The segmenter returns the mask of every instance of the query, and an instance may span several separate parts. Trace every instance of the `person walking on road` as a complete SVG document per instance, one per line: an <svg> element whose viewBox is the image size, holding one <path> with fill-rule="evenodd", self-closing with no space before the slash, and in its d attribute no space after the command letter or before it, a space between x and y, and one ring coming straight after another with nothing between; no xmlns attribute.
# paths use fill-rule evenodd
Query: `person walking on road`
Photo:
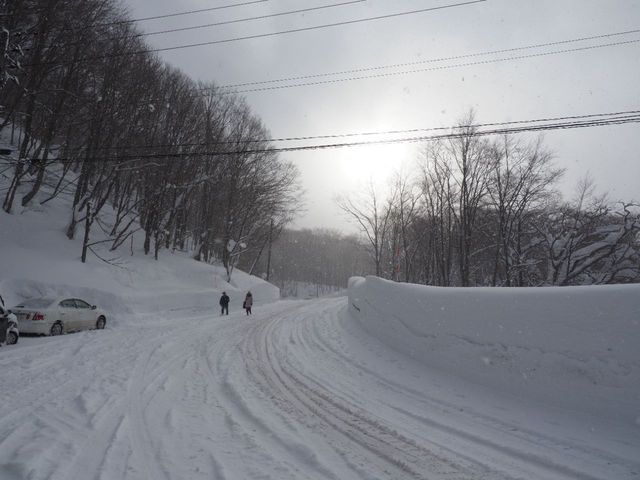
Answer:
<svg viewBox="0 0 640 480"><path fill-rule="evenodd" d="M228 307L230 301L230 297L225 293L227 292L223 292L219 302L221 307L221 315L227 314L228 316L229 312Z"/></svg>
<svg viewBox="0 0 640 480"><path fill-rule="evenodd" d="M243 305L246 311L246 315L250 315L252 314L251 307L252 309L253 300L251 292L249 291L246 295Z"/></svg>

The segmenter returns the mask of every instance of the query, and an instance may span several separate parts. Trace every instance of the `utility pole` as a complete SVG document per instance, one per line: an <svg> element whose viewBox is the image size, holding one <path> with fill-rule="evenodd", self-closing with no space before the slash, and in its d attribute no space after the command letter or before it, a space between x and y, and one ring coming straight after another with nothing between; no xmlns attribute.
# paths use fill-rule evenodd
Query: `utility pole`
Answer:
<svg viewBox="0 0 640 480"><path fill-rule="evenodd" d="M271 262L272 244L273 225L274 225L273 219L272 217L270 224L269 237L268 241L269 245L267 263L266 277L266 281L268 282L270 277L270 266Z"/></svg>
<svg viewBox="0 0 640 480"><path fill-rule="evenodd" d="M82 251L81 262L84 263L86 262L87 252L89 241L89 233L91 225L91 205L88 201L86 206L85 223L85 228Z"/></svg>

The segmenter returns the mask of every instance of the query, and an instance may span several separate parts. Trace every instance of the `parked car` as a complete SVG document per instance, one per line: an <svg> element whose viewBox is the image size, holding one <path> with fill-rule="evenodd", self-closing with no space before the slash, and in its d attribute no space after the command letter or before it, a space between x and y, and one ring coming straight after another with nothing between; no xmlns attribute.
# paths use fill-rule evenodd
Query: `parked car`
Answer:
<svg viewBox="0 0 640 480"><path fill-rule="evenodd" d="M43 298L34 298L25 301L12 309L18 319L22 333L49 335L59 335L63 333L87 329L104 329L106 324L106 315L103 311L83 300L76 298L61 298L57 299Z"/></svg>
<svg viewBox="0 0 640 480"><path fill-rule="evenodd" d="M4 344L10 345L18 343L19 335L18 324L16 315L12 313L12 311L6 308L4 301L0 295L0 345Z"/></svg>

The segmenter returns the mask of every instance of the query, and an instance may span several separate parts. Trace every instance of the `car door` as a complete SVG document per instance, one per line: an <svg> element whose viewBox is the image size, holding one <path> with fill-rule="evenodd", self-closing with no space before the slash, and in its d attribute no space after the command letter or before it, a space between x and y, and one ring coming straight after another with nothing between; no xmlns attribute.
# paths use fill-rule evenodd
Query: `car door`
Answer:
<svg viewBox="0 0 640 480"><path fill-rule="evenodd" d="M78 330L80 324L78 318L78 310L76 307L75 301L72 299L65 299L60 301L58 305L59 315L60 313L60 319L63 323L65 332L66 331Z"/></svg>
<svg viewBox="0 0 640 480"><path fill-rule="evenodd" d="M78 329L85 329L92 328L95 324L95 312L91 309L91 305L84 301L78 298L74 299L77 310L77 315L79 320L78 325Z"/></svg>

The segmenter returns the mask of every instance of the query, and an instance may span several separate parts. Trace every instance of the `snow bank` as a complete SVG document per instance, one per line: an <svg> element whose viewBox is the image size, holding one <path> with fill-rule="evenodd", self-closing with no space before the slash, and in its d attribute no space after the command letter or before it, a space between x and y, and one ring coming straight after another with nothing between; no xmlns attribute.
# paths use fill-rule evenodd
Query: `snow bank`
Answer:
<svg viewBox="0 0 640 480"><path fill-rule="evenodd" d="M632 422L640 415L640 285L540 288L446 288L394 283L374 277L349 279L349 308L353 318L368 332L386 344L426 364L486 386L535 400L569 408L577 408L587 413L615 417Z"/></svg>

